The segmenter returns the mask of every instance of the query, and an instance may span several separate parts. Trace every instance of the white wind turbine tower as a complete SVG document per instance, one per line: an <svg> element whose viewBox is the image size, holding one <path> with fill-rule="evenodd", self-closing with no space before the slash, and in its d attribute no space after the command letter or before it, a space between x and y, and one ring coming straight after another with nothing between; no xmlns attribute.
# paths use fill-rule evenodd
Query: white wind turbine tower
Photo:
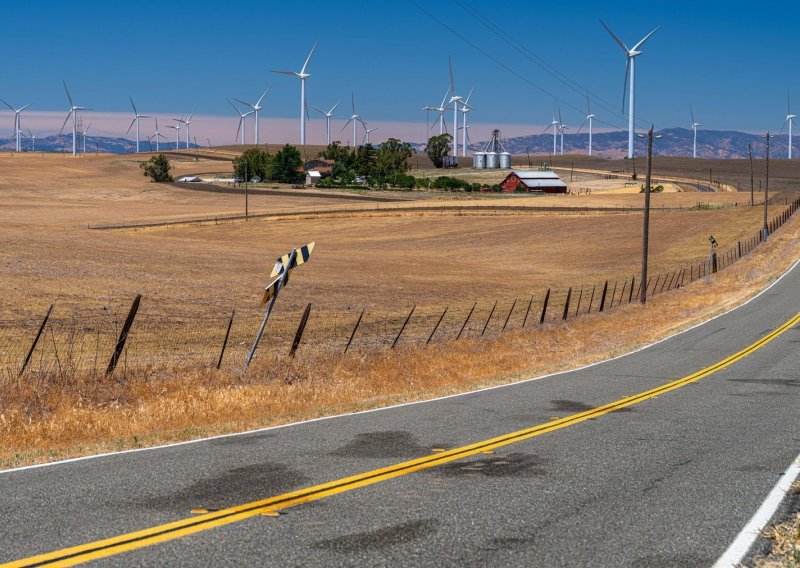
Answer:
<svg viewBox="0 0 800 568"><path fill-rule="evenodd" d="M558 110L559 120L558 126L557 128L560 135L560 155L564 155L564 132L569 128L562 122L560 106Z"/></svg>
<svg viewBox="0 0 800 568"><path fill-rule="evenodd" d="M693 158L697 159L697 128L702 124L696 122L692 107L690 104L691 126L693 133Z"/></svg>
<svg viewBox="0 0 800 568"><path fill-rule="evenodd" d="M365 130L365 134L363 139L362 140L363 143L370 144L370 133L375 131L379 128L378 127L372 128L367 128L367 127L366 123L361 122Z"/></svg>
<svg viewBox="0 0 800 568"><path fill-rule="evenodd" d="M556 106L554 103L553 116L551 123L542 131L542 134L545 134L548 130L553 129L553 150L552 154L555 155L557 152L557 140L560 123L556 118Z"/></svg>
<svg viewBox="0 0 800 568"><path fill-rule="evenodd" d="M793 135L793 124L794 120L798 116L791 113L790 102L790 96L787 90L787 115L785 121L784 128L788 122L788 159L792 159L793 151L792 145Z"/></svg>
<svg viewBox="0 0 800 568"><path fill-rule="evenodd" d="M90 129L92 123L90 122L88 126L86 128L82 133L83 139L83 153L85 156L86 152L86 143L88 130Z"/></svg>
<svg viewBox="0 0 800 568"><path fill-rule="evenodd" d="M315 42L300 72L284 71L277 71L273 70L272 72L291 76L295 76L299 78L301 83L300 116L300 144L305 145L306 138L305 133L306 102L305 95L305 80L311 75L306 71L311 58L317 46L317 42Z"/></svg>
<svg viewBox="0 0 800 568"><path fill-rule="evenodd" d="M173 119L179 122L184 124L186 128L186 149L189 149L190 145L190 131L191 119L195 111L193 111L185 121L182 117L179 119Z"/></svg>
<svg viewBox="0 0 800 568"><path fill-rule="evenodd" d="M259 112L262 108L261 103L267 94L272 90L270 86L262 95L255 104L251 104L237 99L233 99L242 104L251 108L254 114L255 124L255 144L258 145L260 140L259 135Z"/></svg>
<svg viewBox="0 0 800 568"><path fill-rule="evenodd" d="M157 116L154 116L155 126L155 131L153 135L155 137L156 145L156 152L160 152L159 143L159 139L163 137L166 141L168 139L167 138L161 134L159 128L157 118Z"/></svg>
<svg viewBox="0 0 800 568"><path fill-rule="evenodd" d="M593 120L597 117L591 112L589 94L587 90L587 115L583 123L577 132L579 134L583 127L587 122L589 126L588 131L589 140L588 141L588 155L591 156L593 155L593 150L592 146L593 140Z"/></svg>
<svg viewBox="0 0 800 568"><path fill-rule="evenodd" d="M146 115L139 114L131 97L129 97L131 104L135 114L135 117L132 121L126 133L129 133L135 122L136 128L136 153L140 153L140 124L139 122L141 118L150 118L150 116Z"/></svg>
<svg viewBox="0 0 800 568"><path fill-rule="evenodd" d="M450 87L451 97L448 103L453 104L454 118L453 123L454 127L453 146L453 156L458 157L458 134L457 130L458 122L458 104L463 100L462 97L455 94L456 92L454 84L452 65L452 61L450 57L448 57L450 73Z"/></svg>
<svg viewBox="0 0 800 568"><path fill-rule="evenodd" d="M331 144L331 140L330 121L333 114L335 110L341 102L341 98L328 112L326 112L312 105L308 105L313 109L320 113L326 117L326 142L329 146Z"/></svg>
<svg viewBox="0 0 800 568"><path fill-rule="evenodd" d="M356 112L355 107L354 100L354 96L355 95L351 94L352 110L352 115L342 128L340 132L344 130L351 122L353 125L353 146L356 147L357 145L357 134L356 127L359 122L366 127L366 124L360 117Z"/></svg>
<svg viewBox="0 0 800 568"><path fill-rule="evenodd" d="M628 158L633 158L634 152L635 88L635 58L643 53L639 49L661 26L655 28L631 48L629 49L611 29L601 19L601 23L626 53L626 75L623 93L623 109L624 111L625 90L628 86L628 77L630 82L629 87L630 92L629 107L629 139Z"/></svg>
<svg viewBox="0 0 800 568"><path fill-rule="evenodd" d="M241 144L245 146L245 137L246 117L254 113L254 111L250 111L246 113L242 113L240 109L234 105L230 99L226 99L229 103L234 109L240 117L234 142L239 136L240 131L241 133Z"/></svg>
<svg viewBox="0 0 800 568"><path fill-rule="evenodd" d="M29 128L28 130L28 137L31 139L32 143L32 147L31 151L34 152L35 150L35 142L37 135L32 133Z"/></svg>
<svg viewBox="0 0 800 568"><path fill-rule="evenodd" d="M466 157L467 153L467 144L468 134L467 115L474 108L469 105L469 100L470 100L474 90L473 86L468 96L462 103L460 110L462 113L462 157Z"/></svg>
<svg viewBox="0 0 800 568"><path fill-rule="evenodd" d="M180 141L179 135L182 121L178 121L177 119L172 119L176 121L176 125L168 125L169 128L171 128L175 129L176 133L176 150L180 149L179 148L179 139Z"/></svg>
<svg viewBox="0 0 800 568"><path fill-rule="evenodd" d="M68 99L70 105L70 109L66 118L59 132L60 135L71 115L72 117L72 136L73 140L72 151L72 155L76 157L77 151L77 112L80 110L89 110L85 107L77 106L74 104L65 82L64 81L64 86Z"/></svg>
<svg viewBox="0 0 800 568"><path fill-rule="evenodd" d="M29 107L32 103L27 104L19 109L16 109L4 100L0 99L3 103L15 113L14 122L15 125L14 128L16 140L16 152L21 152L21 140L20 136L21 132L21 123L20 116L21 112Z"/></svg>

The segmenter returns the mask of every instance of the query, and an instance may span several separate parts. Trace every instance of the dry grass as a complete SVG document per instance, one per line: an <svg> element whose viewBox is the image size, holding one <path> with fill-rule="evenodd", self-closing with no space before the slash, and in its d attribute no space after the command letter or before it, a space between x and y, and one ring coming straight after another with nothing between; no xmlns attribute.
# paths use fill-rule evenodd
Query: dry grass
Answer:
<svg viewBox="0 0 800 568"><path fill-rule="evenodd" d="M793 517L781 524L772 525L763 531L763 537L771 543L771 551L767 556L753 558L753 568L797 568L800 564L800 512L796 512Z"/></svg>
<svg viewBox="0 0 800 568"><path fill-rule="evenodd" d="M442 343L426 349L359 353L345 356L301 355L293 362L278 356L261 357L248 375L182 369L115 376L52 374L31 382L6 382L0 391L0 461L8 466L94 452L187 439L203 435L228 432L455 392L583 364L614 355L681 329L741 301L755 293L800 255L800 219L794 219L749 257L714 277L654 298L645 309L637 305L625 306L610 315L591 315L563 325L553 324L531 331L515 331L491 341L472 340Z"/></svg>

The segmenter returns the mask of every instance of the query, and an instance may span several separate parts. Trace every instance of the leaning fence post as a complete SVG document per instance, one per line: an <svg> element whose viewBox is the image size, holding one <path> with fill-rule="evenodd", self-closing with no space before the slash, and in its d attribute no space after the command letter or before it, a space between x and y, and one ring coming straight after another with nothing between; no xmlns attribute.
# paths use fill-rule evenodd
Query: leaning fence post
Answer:
<svg viewBox="0 0 800 568"><path fill-rule="evenodd" d="M603 312L605 304L608 287L608 281L606 281L604 285L600 303L599 312Z"/></svg>
<svg viewBox="0 0 800 568"><path fill-rule="evenodd" d="M514 301L507 317L502 328L501 332L502 334L505 330L507 326L509 321L517 302L516 298Z"/></svg>
<svg viewBox="0 0 800 568"><path fill-rule="evenodd" d="M596 284L593 284L589 305L587 313L591 313L592 306L596 288Z"/></svg>
<svg viewBox="0 0 800 568"><path fill-rule="evenodd" d="M233 321L235 316L235 310L233 310L228 323L223 343L216 367L218 369L220 369L223 358L226 348Z"/></svg>
<svg viewBox="0 0 800 568"><path fill-rule="evenodd" d="M124 348L132 325L137 314L141 298L141 294L137 294L134 300L128 315L121 330L120 335L116 344L115 349L106 371L106 374L111 374L115 369Z"/></svg>
<svg viewBox="0 0 800 568"><path fill-rule="evenodd" d="M310 313L312 305L310 302L305 309L298 328L293 341L290 351L289 356L293 358L302 338Z"/></svg>
<svg viewBox="0 0 800 568"><path fill-rule="evenodd" d="M571 296L572 291L572 287L569 287L566 299L563 313L562 320L566 321L568 317L568 314Z"/></svg>
<svg viewBox="0 0 800 568"><path fill-rule="evenodd" d="M448 308L447 306L437 322L426 343L426 345L430 343L435 334L444 318L449 308L449 305Z"/></svg>
<svg viewBox="0 0 800 568"><path fill-rule="evenodd" d="M18 376L22 375L29 362L31 357L40 338L52 312L54 308L54 304L51 304L48 309L44 318L40 326L33 342L19 371Z"/></svg>
<svg viewBox="0 0 800 568"><path fill-rule="evenodd" d="M484 326L481 334L482 336L486 333L485 332L488 327L489 323L490 322L495 311L497 305L497 301L495 301L495 302Z"/></svg>
<svg viewBox="0 0 800 568"><path fill-rule="evenodd" d="M577 317L579 313L580 309L581 302L582 298L583 286L582 284L579 293L579 298L577 304L575 315Z"/></svg>
<svg viewBox="0 0 800 568"><path fill-rule="evenodd" d="M471 309L460 330L456 338L456 340L460 339L460 338L470 319L472 314L477 306L477 302L476 302Z"/></svg>
<svg viewBox="0 0 800 568"><path fill-rule="evenodd" d="M629 305L632 301L633 297L633 293L635 282L635 274L632 278L631 289L630 287L629 296Z"/></svg>
<svg viewBox="0 0 800 568"><path fill-rule="evenodd" d="M611 301L609 306L609 310L613 308L616 291L618 285L618 281L615 281L615 285L612 292Z"/></svg>
<svg viewBox="0 0 800 568"><path fill-rule="evenodd" d="M522 326L522 329L526 328L525 327L532 304L534 298L535 297L531 296L525 315Z"/></svg>
<svg viewBox="0 0 800 568"><path fill-rule="evenodd" d="M544 323L550 295L551 290L548 288L544 299L543 306L540 318L540 325Z"/></svg>
<svg viewBox="0 0 800 568"><path fill-rule="evenodd" d="M353 329L345 348L344 353L347 352L351 344L365 312L365 307L361 312Z"/></svg>

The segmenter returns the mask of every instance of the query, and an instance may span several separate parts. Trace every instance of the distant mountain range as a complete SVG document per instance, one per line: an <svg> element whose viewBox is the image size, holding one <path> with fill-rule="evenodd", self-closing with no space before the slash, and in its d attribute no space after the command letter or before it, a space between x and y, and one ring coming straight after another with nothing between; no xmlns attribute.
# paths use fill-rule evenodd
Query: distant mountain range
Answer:
<svg viewBox="0 0 800 568"><path fill-rule="evenodd" d="M763 157L765 153L765 141L761 135L732 131L698 130L697 137L697 157L709 159L731 159L748 157L748 145L752 145L753 157ZM692 156L693 130L682 128L671 128L656 132L663 137L654 142L653 153L660 156ZM507 151L513 154L550 154L553 149L553 133L547 133L503 139L502 142ZM610 132L593 134L593 155L609 158L621 158L627 155L628 135L627 131ZM588 148L588 133L583 132L579 134L564 134L564 153L586 153ZM788 134L771 137L770 148L770 156L776 158L786 158L788 151ZM646 152L646 140L637 137L635 142L636 156L643 156ZM474 151L483 150L486 141L469 146ZM558 150L560 153L560 136L558 142ZM798 143L793 146L798 150Z"/></svg>
<svg viewBox="0 0 800 568"><path fill-rule="evenodd" d="M116 154L133 153L136 149L136 141L120 137L87 136L86 143L86 153L111 153ZM35 151L40 152L72 152L72 133L35 138ZM0 139L0 151L14 151L16 144L15 139ZM33 141L25 136L22 140L22 151L32 151ZM174 150L175 146L174 142L169 143L161 141L160 150ZM140 141L140 150L145 151L150 151L152 146L146 139ZM78 152L83 152L83 137L80 133L77 138L77 146ZM192 148L200 147L191 143ZM155 151L155 143L151 149ZM185 147L182 140L181 148Z"/></svg>

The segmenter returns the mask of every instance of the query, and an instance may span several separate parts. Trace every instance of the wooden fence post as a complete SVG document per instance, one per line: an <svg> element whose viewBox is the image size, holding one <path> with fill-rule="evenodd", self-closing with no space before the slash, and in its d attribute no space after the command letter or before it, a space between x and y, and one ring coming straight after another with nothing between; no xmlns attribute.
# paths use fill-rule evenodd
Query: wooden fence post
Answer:
<svg viewBox="0 0 800 568"><path fill-rule="evenodd" d="M141 299L141 294L137 294L133 302L128 315L124 323L106 372L106 374L111 374L115 369L126 343L130 330L138 311Z"/></svg>
<svg viewBox="0 0 800 568"><path fill-rule="evenodd" d="M305 309L303 314L292 344L289 355L293 358L298 348L308 320L310 313L312 305L310 302Z"/></svg>
<svg viewBox="0 0 800 568"><path fill-rule="evenodd" d="M497 302L496 300L492 308L485 324L482 330L481 336L483 336L491 320L497 306Z"/></svg>
<svg viewBox="0 0 800 568"><path fill-rule="evenodd" d="M235 310L233 310L229 320L224 338L223 344L221 350L216 367L216 369L220 369L223 359L232 325L235 315Z"/></svg>
<svg viewBox="0 0 800 568"><path fill-rule="evenodd" d="M426 343L427 346L431 341L434 336L445 316L449 308L449 305L448 308L447 306L437 322Z"/></svg>
<svg viewBox="0 0 800 568"><path fill-rule="evenodd" d="M550 293L551 290L548 288L544 299L542 312L541 313L540 320L539 324L541 325L545 322L546 313L549 301Z"/></svg>
<svg viewBox="0 0 800 568"><path fill-rule="evenodd" d="M347 352L351 344L365 312L365 308L363 308L359 316L350 336L345 348L344 353Z"/></svg>
<svg viewBox="0 0 800 568"><path fill-rule="evenodd" d="M462 326L455 340L459 340L468 323L470 319L472 314L477 306L477 302L475 302L469 313Z"/></svg>
<svg viewBox="0 0 800 568"><path fill-rule="evenodd" d="M590 301L587 313L591 313L592 306L596 288L596 285L593 284L592 290L590 298Z"/></svg>
<svg viewBox="0 0 800 568"><path fill-rule="evenodd" d="M567 320L569 312L569 308L571 297L572 291L572 287L569 287L566 298L562 317L562 320L565 321Z"/></svg>
<svg viewBox="0 0 800 568"><path fill-rule="evenodd" d="M415 304L410 312L404 322L399 332L395 338L390 349L394 349L408 323L410 320L415 310L416 306Z"/></svg>
<svg viewBox="0 0 800 568"><path fill-rule="evenodd" d="M532 295L529 302L523 322L522 329L524 329L527 321L530 310L532 306L533 299L534 299L533 295Z"/></svg>
<svg viewBox="0 0 800 568"><path fill-rule="evenodd" d="M633 293L635 282L635 274L632 278L631 289L630 287L629 296L629 304L632 303L633 297Z"/></svg>
<svg viewBox="0 0 800 568"><path fill-rule="evenodd" d="M604 285L600 303L599 312L603 312L604 310L606 298L608 287L608 281L606 281Z"/></svg>
<svg viewBox="0 0 800 568"><path fill-rule="evenodd" d="M18 377L22 375L28 364L38 342L40 338L52 312L54 308L54 304L51 304L48 309L31 346L18 373Z"/></svg>
<svg viewBox="0 0 800 568"><path fill-rule="evenodd" d="M612 292L611 301L609 307L609 309L612 309L613 307L616 291L618 285L618 281L615 281L615 285Z"/></svg>

